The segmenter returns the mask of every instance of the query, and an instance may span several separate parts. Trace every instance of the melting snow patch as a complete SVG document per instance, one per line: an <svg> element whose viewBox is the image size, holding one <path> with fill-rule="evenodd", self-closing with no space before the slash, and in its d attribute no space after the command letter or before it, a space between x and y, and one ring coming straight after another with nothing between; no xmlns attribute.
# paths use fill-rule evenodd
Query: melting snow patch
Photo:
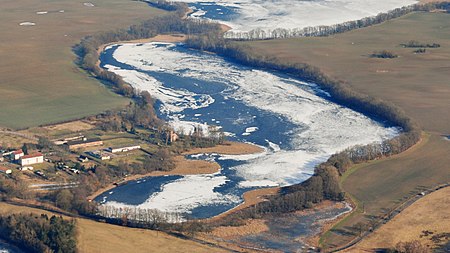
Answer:
<svg viewBox="0 0 450 253"><path fill-rule="evenodd" d="M37 24L33 22L23 22L18 25L23 26L34 26Z"/></svg>
<svg viewBox="0 0 450 253"><path fill-rule="evenodd" d="M89 2L87 2L83 3L84 6L89 7L95 7L95 5L94 4Z"/></svg>
<svg viewBox="0 0 450 253"><path fill-rule="evenodd" d="M41 15L47 14L49 12L45 11L38 11L40 12L36 12L36 14Z"/></svg>

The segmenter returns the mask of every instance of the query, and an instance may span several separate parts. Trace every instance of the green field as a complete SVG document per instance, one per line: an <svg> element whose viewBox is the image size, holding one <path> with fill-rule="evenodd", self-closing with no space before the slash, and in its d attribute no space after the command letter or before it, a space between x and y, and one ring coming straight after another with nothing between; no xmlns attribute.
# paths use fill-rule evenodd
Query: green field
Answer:
<svg viewBox="0 0 450 253"><path fill-rule="evenodd" d="M112 93L99 82L80 70L74 63L75 57L71 48L85 36L101 31L123 28L156 15L160 15L165 12L150 7L146 4L141 2L128 0L93 0L94 8L83 5L84 1L62 0L58 1L50 0L3 0L0 9L0 30L2 34L0 38L0 71L0 126L14 128L21 128L64 121L98 113L106 110L120 107L126 104L128 100ZM23 22L34 22L36 26L19 26ZM41 15L36 14L45 11L49 13Z"/></svg>
<svg viewBox="0 0 450 253"><path fill-rule="evenodd" d="M322 246L328 248L346 243L355 237L355 225L362 221L367 224L370 218L383 215L402 201L426 188L431 188L439 184L450 181L450 142L442 136L450 134L450 38L450 15L443 13L413 13L378 25L328 37L244 42L256 53L277 58L285 62L307 63L318 67L329 76L347 83L359 92L394 103L406 111L407 115L416 120L426 132L422 142L410 150L397 156L356 166L344 175L341 182L344 189L358 203L358 210L341 222L322 238ZM441 48L427 49L425 54L413 54L413 48L404 48L400 44L415 40L424 43L439 43ZM372 52L383 50L389 50L400 56L394 59L376 59L368 57Z"/></svg>

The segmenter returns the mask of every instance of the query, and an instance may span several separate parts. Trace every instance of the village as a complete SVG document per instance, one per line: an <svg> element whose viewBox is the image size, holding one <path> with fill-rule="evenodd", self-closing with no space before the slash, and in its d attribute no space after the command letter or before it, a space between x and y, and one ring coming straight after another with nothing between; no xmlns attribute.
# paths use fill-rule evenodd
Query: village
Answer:
<svg viewBox="0 0 450 253"><path fill-rule="evenodd" d="M67 123L29 129L23 131L13 132L0 131L1 140L0 145L0 174L18 181L26 182L29 187L38 190L48 190L51 185L76 185L81 174L88 175L92 174L99 165L114 171L118 166L141 165L162 147L175 143L180 138L173 130L165 130L161 133L146 129L142 129L130 131L104 131L98 127L98 121L90 121L86 119ZM33 138L7 138L14 134L24 136L33 136ZM127 177L129 173L123 172L119 176L123 178Z"/></svg>

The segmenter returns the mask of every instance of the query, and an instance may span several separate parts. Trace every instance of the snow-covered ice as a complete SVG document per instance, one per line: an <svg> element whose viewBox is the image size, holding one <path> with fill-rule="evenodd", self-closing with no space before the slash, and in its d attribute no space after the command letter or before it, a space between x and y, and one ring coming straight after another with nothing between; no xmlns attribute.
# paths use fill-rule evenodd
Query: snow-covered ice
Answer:
<svg viewBox="0 0 450 253"><path fill-rule="evenodd" d="M164 185L160 191L150 196L148 200L141 204L133 207L144 209L155 209L165 212L188 213L196 207L207 204L232 203L241 201L239 197L232 195L224 195L214 191L214 189L226 183L227 178L216 173L215 174L193 175L189 175L177 180ZM129 205L112 201L106 203L118 207L132 207Z"/></svg>
<svg viewBox="0 0 450 253"><path fill-rule="evenodd" d="M417 3L419 1L413 0L310 0L306 1L290 0L264 1L260 0L178 0L181 2L192 3L211 4L213 3L219 6L235 8L239 15L230 21L218 21L232 27L232 31L250 31L258 28L264 30L273 30L277 28L292 29L323 25L331 25L375 15L382 12L386 12L393 9ZM191 16L197 18L206 16L206 12L197 8Z"/></svg>
<svg viewBox="0 0 450 253"><path fill-rule="evenodd" d="M149 70L173 75L223 83L227 85L226 96L242 102L248 106L286 118L294 125L290 149L280 148L279 143L270 142L271 136L265 136L267 145L262 153L247 155L224 155L216 158L220 160L229 160L244 161L241 165L231 168L243 179L238 185L242 187L284 186L302 182L313 174L314 166L324 161L331 155L348 147L382 141L398 134L398 128L387 128L363 115L325 99L326 95L315 84L307 83L287 77L279 76L269 72L241 67L225 61L221 58L214 55L193 53L173 50L176 45L170 44L146 43L148 44L126 44L118 46L112 55L117 61L134 67L134 70L126 70L110 65L104 66L109 70L120 75L137 90L147 90L162 103L162 110L171 115L178 115L186 109L207 108L215 102L208 94L196 94L190 91L168 88L145 72ZM151 196L141 207L155 208L165 211L179 211L188 212L193 208L210 203L222 203L226 201L238 201L238 196L224 195L213 190L217 187L225 183L227 179L223 174L216 174L188 176L165 185L161 191ZM173 116L171 125L186 128L197 122L187 122ZM260 126L249 125L244 132L248 134L263 131ZM256 118L253 114L234 120L239 124ZM203 115L196 114L200 119ZM216 123L222 119L216 118ZM239 135L243 133L231 133Z"/></svg>

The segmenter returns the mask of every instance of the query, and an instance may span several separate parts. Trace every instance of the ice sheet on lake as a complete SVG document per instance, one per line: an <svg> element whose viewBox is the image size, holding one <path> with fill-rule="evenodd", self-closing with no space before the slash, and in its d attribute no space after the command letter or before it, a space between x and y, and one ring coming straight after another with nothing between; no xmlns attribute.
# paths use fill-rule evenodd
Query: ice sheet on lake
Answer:
<svg viewBox="0 0 450 253"><path fill-rule="evenodd" d="M133 207L144 209L157 209L164 212L191 213L189 212L196 207L208 204L218 204L239 202L240 198L236 196L223 194L214 191L214 189L226 183L227 178L216 173L215 174L193 175L189 175L175 181L169 183L163 186L161 191L150 196L148 200L141 204ZM132 207L125 204L111 201L106 204L118 207Z"/></svg>
<svg viewBox="0 0 450 253"><path fill-rule="evenodd" d="M307 1L289 0L268 1L256 0L179 0L177 1L189 3L214 3L220 6L237 8L238 17L230 21L219 21L233 28L232 31L249 31L259 28L265 30L273 30L277 28L291 29L298 28L302 28L310 26L331 25L353 20L357 20L366 17L376 15L381 12L386 12L393 9L417 3L419 1L413 0L311 0ZM194 17L203 17L206 13L201 10L194 11Z"/></svg>
<svg viewBox="0 0 450 253"><path fill-rule="evenodd" d="M179 76L226 83L227 87L226 95L258 109L282 116L297 126L293 131L292 149L284 150L278 145L269 141L263 153L239 156L223 156L217 159L229 159L245 161L245 163L233 168L244 180L240 183L240 187L273 186L284 186L304 181L312 175L315 165L325 160L331 155L346 148L356 145L377 142L398 135L398 129L385 127L361 114L333 103L325 99L316 85L262 71L236 66L214 55L185 52L174 50L175 45L150 43L138 45L128 44L118 46L113 55L117 61L133 66L136 70L125 70L112 66L107 66L108 69L120 75L136 89L148 91L163 103L163 108L169 112L181 112L187 108L207 107L215 101L205 99L203 103L196 103L193 98L201 95L186 91L166 88L154 78L137 70L148 70L173 74ZM209 202L231 201L235 196L222 196L212 190L227 180L219 176L201 176L189 176L166 185L163 190L150 198L144 205L164 210L179 210ZM246 132L261 131L264 129L252 127ZM205 195L199 191L205 191Z"/></svg>
<svg viewBox="0 0 450 253"><path fill-rule="evenodd" d="M295 150L275 152L253 160L244 165L237 168L238 173L246 179L245 186L251 186L254 180L256 186L261 186L261 180L267 181L271 179L273 184L285 185L303 181L306 175L310 175L313 171L314 165L327 159L331 154L354 145L371 143L394 136L398 130L394 128L387 129L363 115L335 104L319 96L314 92L318 87L293 79L280 77L268 72L241 68L212 55L189 53L172 50L175 45L169 44L148 43L141 45L127 44L119 46L113 54L117 61L128 64L138 69L170 73L176 75L206 80L227 82L233 92L230 96L251 106L275 113L283 116L299 126L298 133L292 141ZM163 102L163 106L171 111L180 111L186 108L196 108L197 104L192 102L192 97L197 95L190 92L165 88L152 77L141 72L120 69L110 66L109 69L124 77L125 81L130 82L136 89L148 91ZM249 128L247 132L252 132L257 128ZM201 106L207 107L211 102L207 102Z"/></svg>

